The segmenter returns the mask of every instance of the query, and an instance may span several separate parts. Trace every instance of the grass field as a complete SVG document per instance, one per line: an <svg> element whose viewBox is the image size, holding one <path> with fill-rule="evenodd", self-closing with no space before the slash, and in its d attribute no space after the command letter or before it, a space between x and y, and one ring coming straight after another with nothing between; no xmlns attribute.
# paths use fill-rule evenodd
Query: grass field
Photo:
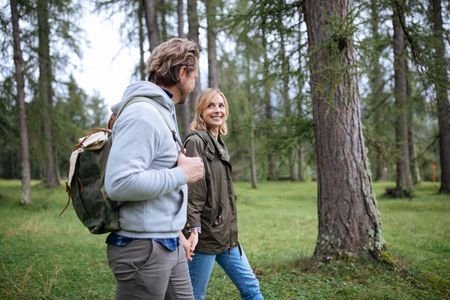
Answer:
<svg viewBox="0 0 450 300"><path fill-rule="evenodd" d="M251 190L248 183L238 182L236 186L238 201L240 240L261 283L262 291L266 299L450 299L450 195L437 195L438 185L424 182L416 190L416 197L413 201L377 197L383 225L383 231L388 249L396 261L395 267L354 259L322 265L312 264L309 259L313 252L317 236L316 183L293 183L287 182L261 183L259 189ZM29 207L20 207L20 182L0 180L0 299L114 299L114 280L106 261L104 235L92 235L79 223L71 207L63 216L57 216L67 200L64 188L48 190L36 183L33 187L33 205ZM220 268L215 268L207 292L207 299L239 299L239 294ZM385 188L393 183L376 183L374 188L377 195L381 195Z"/></svg>

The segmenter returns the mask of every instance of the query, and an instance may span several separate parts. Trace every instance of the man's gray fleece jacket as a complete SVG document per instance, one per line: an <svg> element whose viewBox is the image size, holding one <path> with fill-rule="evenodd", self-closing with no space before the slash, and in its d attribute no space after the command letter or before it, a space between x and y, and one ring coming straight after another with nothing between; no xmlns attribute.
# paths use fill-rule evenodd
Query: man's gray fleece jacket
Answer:
<svg viewBox="0 0 450 300"><path fill-rule="evenodd" d="M178 236L179 231L183 229L186 222L187 204L187 179L182 169L176 166L178 155L180 149L173 139L171 132L160 113L150 103L140 102L131 104L123 111L114 124L112 136L112 144L106 168L105 179L105 190L113 201L123 201L120 211L120 222L121 230L117 233L124 236L138 238L173 238ZM140 81L132 84L127 88L120 102L112 106L112 111L117 112L129 99L139 96L149 97L163 107L162 111L168 115L173 122L173 128L177 129L174 103L162 89L151 82Z"/></svg>

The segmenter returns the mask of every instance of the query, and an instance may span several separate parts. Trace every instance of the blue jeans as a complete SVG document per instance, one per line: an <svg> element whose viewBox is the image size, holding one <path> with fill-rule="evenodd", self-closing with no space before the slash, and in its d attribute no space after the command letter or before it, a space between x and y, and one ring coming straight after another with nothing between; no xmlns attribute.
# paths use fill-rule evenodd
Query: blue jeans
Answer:
<svg viewBox="0 0 450 300"><path fill-rule="evenodd" d="M196 300L202 300L205 298L206 290L213 266L216 260L230 278L238 289L242 299L248 299L257 300L264 299L260 291L259 283L252 270L245 254L242 248L242 256L237 246L221 253L214 255L207 254L196 251L192 261L188 262L190 276L191 278L194 294Z"/></svg>

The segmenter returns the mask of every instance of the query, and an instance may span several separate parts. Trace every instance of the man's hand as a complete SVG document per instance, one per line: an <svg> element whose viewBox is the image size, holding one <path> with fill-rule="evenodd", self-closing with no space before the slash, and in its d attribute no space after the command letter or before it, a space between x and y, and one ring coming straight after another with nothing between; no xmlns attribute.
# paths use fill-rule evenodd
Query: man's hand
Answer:
<svg viewBox="0 0 450 300"><path fill-rule="evenodd" d="M178 167L180 167L184 172L187 178L187 182L189 183L193 183L203 178L204 170L203 162L201 158L199 157L186 157L183 153L179 153L178 160Z"/></svg>
<svg viewBox="0 0 450 300"><path fill-rule="evenodd" d="M181 244L185 251L186 259L190 261L192 260L192 256L194 255L192 248L191 242L185 238L182 232L180 232L179 235L180 240L180 244Z"/></svg>

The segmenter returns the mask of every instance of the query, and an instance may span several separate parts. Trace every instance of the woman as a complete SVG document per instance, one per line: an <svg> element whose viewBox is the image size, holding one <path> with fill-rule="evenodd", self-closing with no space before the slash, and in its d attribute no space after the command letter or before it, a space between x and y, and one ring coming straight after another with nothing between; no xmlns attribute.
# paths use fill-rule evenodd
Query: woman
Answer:
<svg viewBox="0 0 450 300"><path fill-rule="evenodd" d="M191 132L185 141L186 155L191 157L198 156L203 158L205 173L204 179L189 185L188 194L188 215L185 233L195 250L189 265L189 271L193 287L195 299L204 299L208 283L215 261L217 261L239 290L242 299L264 299L260 291L259 284L238 241L236 198L232 182L230 157L222 138L227 132L228 103L223 93L216 89L207 89L199 96L194 120L190 126Z"/></svg>

